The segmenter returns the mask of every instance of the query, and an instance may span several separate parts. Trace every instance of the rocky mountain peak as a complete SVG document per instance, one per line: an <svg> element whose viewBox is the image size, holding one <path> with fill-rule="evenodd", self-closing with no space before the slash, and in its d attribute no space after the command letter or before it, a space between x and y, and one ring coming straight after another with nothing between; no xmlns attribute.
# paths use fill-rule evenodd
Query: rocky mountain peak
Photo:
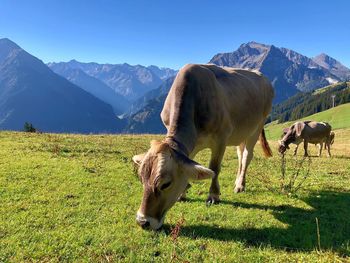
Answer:
<svg viewBox="0 0 350 263"><path fill-rule="evenodd" d="M348 80L350 77L350 69L348 68L332 57L324 53L322 53L312 59L314 63L315 63L321 67L326 69L339 78L343 80Z"/></svg>
<svg viewBox="0 0 350 263"><path fill-rule="evenodd" d="M276 90L275 102L282 101L299 91L308 91L329 84L331 79L333 83L339 81L341 78L333 72L321 66L310 58L290 49L277 47L273 45L267 45L252 41L241 45L236 51L225 53L220 53L214 56L209 62L221 66L225 66L250 69L258 70L268 77L273 84Z"/></svg>

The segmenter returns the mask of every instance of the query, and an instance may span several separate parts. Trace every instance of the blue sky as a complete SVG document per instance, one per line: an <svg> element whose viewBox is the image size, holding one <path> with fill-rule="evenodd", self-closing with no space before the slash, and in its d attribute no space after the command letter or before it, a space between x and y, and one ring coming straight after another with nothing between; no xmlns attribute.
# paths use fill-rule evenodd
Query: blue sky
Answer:
<svg viewBox="0 0 350 263"><path fill-rule="evenodd" d="M259 1L222 1L218 0L178 1L157 0L133 1L102 0L98 1L59 0L37 1L0 0L0 37L7 37L14 41L29 52L46 62L55 61L67 61L73 58L85 62L93 61L101 63L122 63L165 66L178 68L187 63L206 63L215 53L234 51L241 44L252 40L263 43L290 48L308 56L314 56L322 52L326 53L350 67L350 0L319 1L312 0L288 1L275 0Z"/></svg>

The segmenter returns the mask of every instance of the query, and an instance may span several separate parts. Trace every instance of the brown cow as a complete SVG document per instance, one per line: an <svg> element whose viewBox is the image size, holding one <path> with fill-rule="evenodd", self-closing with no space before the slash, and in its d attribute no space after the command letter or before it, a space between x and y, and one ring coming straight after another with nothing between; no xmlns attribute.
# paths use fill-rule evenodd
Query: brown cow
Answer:
<svg viewBox="0 0 350 263"><path fill-rule="evenodd" d="M331 127L328 123L324 122L305 121L303 122L300 121L295 123L290 127L283 130L284 135L281 141L280 140L279 152L283 154L289 148L289 144L293 143L297 145L293 155L296 155L297 150L300 143L304 141L304 156L308 156L307 147L308 149L308 143L316 144L320 144L319 148L319 152L318 156L321 156L323 145L325 142L325 147L328 151L328 156L331 156L330 149L330 145L332 145L334 141L335 132L331 132Z"/></svg>
<svg viewBox="0 0 350 263"><path fill-rule="evenodd" d="M207 203L215 203L219 201L220 189L218 179L221 163L226 147L230 145L236 145L237 149L239 164L235 186L235 192L245 191L245 177L248 166L253 156L253 149L259 137L266 156L271 156L271 151L266 140L263 127L271 108L274 91L268 80L261 73L241 69L223 68L213 65L192 65L185 65L178 73L166 99L161 115L162 120L167 129L166 138L162 141L152 141L151 146L147 153L134 156L133 161L139 165L139 175L143 185L143 198L136 218L139 225L145 228L150 227L155 230L161 227L166 213L184 192L190 180L196 180L212 178ZM208 169L192 160L196 153L205 148L210 148L212 153Z"/></svg>
<svg viewBox="0 0 350 263"><path fill-rule="evenodd" d="M315 145L318 144L319 148L319 151L318 156L320 157L322 152L323 144L324 143L325 143L325 148L326 150L329 144L329 146L333 145L335 136L335 133L332 131L330 134L330 135L329 139L324 142L323 143L323 140L317 143L316 142ZM294 142L291 143L296 144L296 148L294 150L293 155L295 156L297 154L298 148L301 142L303 142L303 140ZM285 136L290 129L289 127L283 129L283 133L281 137L282 138ZM289 146L286 148L289 149ZM281 142L280 143L281 145Z"/></svg>

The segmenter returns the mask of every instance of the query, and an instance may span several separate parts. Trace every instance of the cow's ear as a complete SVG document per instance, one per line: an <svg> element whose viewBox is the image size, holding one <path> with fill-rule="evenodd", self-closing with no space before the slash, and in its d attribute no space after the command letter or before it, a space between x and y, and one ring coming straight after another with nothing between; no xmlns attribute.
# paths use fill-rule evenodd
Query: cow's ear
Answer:
<svg viewBox="0 0 350 263"><path fill-rule="evenodd" d="M136 155L132 157L132 159L135 165L136 164L138 166L140 166L146 154L147 153L143 153L143 154Z"/></svg>
<svg viewBox="0 0 350 263"><path fill-rule="evenodd" d="M184 173L188 176L190 180L202 180L210 178L213 178L215 174L212 170L205 167L191 160L187 160L189 161L183 162L184 168Z"/></svg>
<svg viewBox="0 0 350 263"><path fill-rule="evenodd" d="M201 180L211 178L213 178L215 174L212 170L207 168L192 160L183 154L176 151L173 151L173 155L181 168L184 175L188 177L188 179L193 180Z"/></svg>
<svg viewBox="0 0 350 263"><path fill-rule="evenodd" d="M295 127L296 137L300 137L303 130L305 126L305 123L303 122L299 122L295 124Z"/></svg>
<svg viewBox="0 0 350 263"><path fill-rule="evenodd" d="M206 179L213 178L215 174L212 170L205 167L199 164L196 164L189 167L188 168L188 173L190 177L191 180L201 180Z"/></svg>

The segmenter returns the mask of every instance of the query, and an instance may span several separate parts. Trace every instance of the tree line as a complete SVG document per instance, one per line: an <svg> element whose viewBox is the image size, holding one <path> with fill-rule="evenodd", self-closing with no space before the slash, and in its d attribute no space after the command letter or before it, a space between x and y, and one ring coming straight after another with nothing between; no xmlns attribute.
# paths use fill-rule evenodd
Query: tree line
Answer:
<svg viewBox="0 0 350 263"><path fill-rule="evenodd" d="M275 121L276 119L279 123L283 122L296 120L331 108L333 107L333 100L332 96L334 96L334 102L335 106L350 102L350 82L342 82L314 91L315 92L298 93L287 100L281 103L274 105L272 109L271 113L267 122Z"/></svg>

